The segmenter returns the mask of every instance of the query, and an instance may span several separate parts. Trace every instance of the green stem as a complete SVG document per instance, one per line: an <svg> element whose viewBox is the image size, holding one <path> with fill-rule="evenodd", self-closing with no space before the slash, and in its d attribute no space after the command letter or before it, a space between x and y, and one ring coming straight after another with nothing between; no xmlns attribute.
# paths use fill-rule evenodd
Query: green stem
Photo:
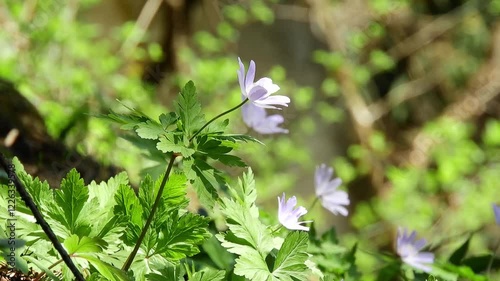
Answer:
<svg viewBox="0 0 500 281"><path fill-rule="evenodd" d="M274 228L276 229L271 229L271 234L273 234L273 235L278 232L278 231L282 229L282 225L280 224L279 224Z"/></svg>
<svg viewBox="0 0 500 281"><path fill-rule="evenodd" d="M166 171L164 175L161 183L154 203L148 218L145 224L132 252L131 252L122 268L123 271L128 271L137 253L151 223L161 200L160 200L167 181L173 166L175 158L179 155L174 153L171 157Z"/></svg>
<svg viewBox="0 0 500 281"><path fill-rule="evenodd" d="M203 129L204 129L210 124L217 119L239 108L245 104L248 100L248 98L247 98L238 105L237 106L226 111L214 117L210 120L195 133L189 140L190 143Z"/></svg>
<svg viewBox="0 0 500 281"><path fill-rule="evenodd" d="M316 197L315 198L313 202L309 208L307 209L308 211L312 209L315 205L319 199L320 198Z"/></svg>

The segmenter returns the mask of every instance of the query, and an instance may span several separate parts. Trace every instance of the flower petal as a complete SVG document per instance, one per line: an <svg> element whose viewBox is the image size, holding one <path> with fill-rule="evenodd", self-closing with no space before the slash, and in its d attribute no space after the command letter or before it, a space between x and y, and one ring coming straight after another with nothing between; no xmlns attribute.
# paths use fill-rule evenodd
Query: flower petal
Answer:
<svg viewBox="0 0 500 281"><path fill-rule="evenodd" d="M242 114L243 120L247 126L253 128L258 124L262 122L266 117L266 114L265 109L256 106L251 103L246 102L242 107Z"/></svg>
<svg viewBox="0 0 500 281"><path fill-rule="evenodd" d="M493 208L496 222L497 225L500 225L500 206L499 206L495 204L493 204Z"/></svg>
<svg viewBox="0 0 500 281"><path fill-rule="evenodd" d="M268 92L268 95L270 95L278 91L280 88L278 85L274 84L270 78L264 77L255 82L254 85L265 87Z"/></svg>
<svg viewBox="0 0 500 281"><path fill-rule="evenodd" d="M294 209L297 202L296 196L293 196L285 202L285 192L282 197L278 197L278 204L279 202L278 211L278 219L280 223L288 229L293 230L301 230L308 231L310 228L302 225L310 221L306 221L298 222L298 218L307 213L307 211L304 207L300 206Z"/></svg>
<svg viewBox="0 0 500 281"><path fill-rule="evenodd" d="M279 105L283 106L288 107L288 103L290 103L290 99L289 98L285 96L278 95L276 96L270 96L265 99L262 99L252 100L254 104L260 107L276 109L277 107L273 106L275 105Z"/></svg>
<svg viewBox="0 0 500 281"><path fill-rule="evenodd" d="M255 76L256 68L255 62L252 59L250 62L249 68L247 73L245 82L245 86L248 87L253 84Z"/></svg>
<svg viewBox="0 0 500 281"><path fill-rule="evenodd" d="M239 66L239 70L237 71L240 88L242 94L246 99L248 96L247 92L246 94L245 76L245 67L240 58L238 56Z"/></svg>
<svg viewBox="0 0 500 281"><path fill-rule="evenodd" d="M248 92L248 99L254 103L258 100L262 98L263 96L267 95L267 91L264 87L260 86L255 86L251 88L250 88Z"/></svg>
<svg viewBox="0 0 500 281"><path fill-rule="evenodd" d="M403 261L414 268L419 269L426 272L430 272L432 269L431 265L434 261L434 254L430 252L419 252L426 245L426 240L422 239L415 241L416 235L415 231L411 232L408 236L407 230L402 228L398 228L397 247L397 252L400 256Z"/></svg>

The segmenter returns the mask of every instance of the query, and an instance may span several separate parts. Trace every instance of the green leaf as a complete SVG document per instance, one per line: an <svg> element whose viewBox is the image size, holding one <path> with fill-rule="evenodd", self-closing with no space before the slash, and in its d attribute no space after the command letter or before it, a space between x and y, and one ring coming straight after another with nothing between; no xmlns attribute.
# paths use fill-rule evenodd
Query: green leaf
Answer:
<svg viewBox="0 0 500 281"><path fill-rule="evenodd" d="M222 245L227 248L229 252L241 255L241 251L237 247L237 245L247 246L248 245L257 250L262 256L266 256L269 252L274 247L272 237L268 228L251 214L250 210L233 201L223 197L223 209L222 211L228 219L228 226L232 234L237 238L243 240L243 243L226 235L225 238L230 240L221 241ZM235 245L226 244L226 242L236 242L239 243Z"/></svg>
<svg viewBox="0 0 500 281"><path fill-rule="evenodd" d="M271 250L275 247L272 236L268 228L260 222L258 209L255 205L256 194L255 191L255 185L252 173L250 169L239 182L239 189L229 189L232 198L222 198L222 212L227 218L228 232L216 235L222 246L226 248L228 252L236 254L239 256L236 260L236 264L233 273L251 280L271 280L273 277L266 262L266 258Z"/></svg>
<svg viewBox="0 0 500 281"><path fill-rule="evenodd" d="M39 260L34 257L27 255L26 255L22 257L24 259L31 263L32 263L42 271L53 280L60 281L60 279L49 269L42 264Z"/></svg>
<svg viewBox="0 0 500 281"><path fill-rule="evenodd" d="M396 262L391 262L387 264L378 272L377 281L382 281L393 280L400 272L401 263L398 261L394 261Z"/></svg>
<svg viewBox="0 0 500 281"><path fill-rule="evenodd" d="M171 173L166 184L164 191L162 195L163 201L167 209L178 209L187 207L189 201L186 196L186 189L187 179L185 175L181 173ZM159 177L155 184L157 189L154 190L159 189L161 182L163 176Z"/></svg>
<svg viewBox="0 0 500 281"><path fill-rule="evenodd" d="M212 208L219 197L218 194L218 190L225 184L224 180L217 170L216 170L204 161L199 159L185 158L183 162L183 169L187 177L191 182L196 191L197 194L200 201L205 207Z"/></svg>
<svg viewBox="0 0 500 281"><path fill-rule="evenodd" d="M115 196L117 195L118 191L121 186L126 189L132 190L128 183L128 178L127 173L123 172L111 178L106 182L102 182L99 184L93 181L88 185L89 195L89 200L95 203L86 205L82 211L82 212L91 213L89 222L92 226L91 237L95 236L105 240L107 243L117 245L119 241L115 240L123 234L123 229L126 225L127 221L127 217L124 215L119 215L115 214L114 209L117 204ZM94 205L96 208L90 208L90 205Z"/></svg>
<svg viewBox="0 0 500 281"><path fill-rule="evenodd" d="M176 123L176 122L179 118L175 112L171 112L167 114L161 114L159 117L160 122L163 127L165 130L170 126Z"/></svg>
<svg viewBox="0 0 500 281"><path fill-rule="evenodd" d="M181 136L175 135L172 133L167 133L160 137L160 141L156 144L157 149L165 153L171 152L178 153L182 154L183 157L188 157L195 153L195 150L186 146L181 140Z"/></svg>
<svg viewBox="0 0 500 281"><path fill-rule="evenodd" d="M99 245L102 244L102 240L96 238L92 238L85 236L80 238L76 235L72 234L70 237L66 238L63 244L67 250L68 254L72 255L76 253L97 253L103 251Z"/></svg>
<svg viewBox="0 0 500 281"><path fill-rule="evenodd" d="M165 267L158 270L158 273L152 273L146 274L146 280L151 281L185 281L184 277L185 273L184 267L179 264L181 263L177 263L172 265L168 263Z"/></svg>
<svg viewBox="0 0 500 281"><path fill-rule="evenodd" d="M232 268L234 259L234 255L230 253L223 247L218 239L213 235L212 237L205 241L202 247L204 251L209 257L212 262L220 269L225 269L229 272Z"/></svg>
<svg viewBox="0 0 500 281"><path fill-rule="evenodd" d="M144 139L150 139L154 140L158 139L161 135L165 133L165 131L161 124L158 123L150 120L148 120L148 121L140 123L137 125L136 132L138 136Z"/></svg>
<svg viewBox="0 0 500 281"><path fill-rule="evenodd" d="M224 133L224 132L227 127L229 123L229 119L225 119L221 121L217 120L211 123L204 131L207 132L204 134L220 134ZM204 133L199 134L202 136L203 134Z"/></svg>
<svg viewBox="0 0 500 281"><path fill-rule="evenodd" d="M202 270L194 273L193 277L189 280L192 281L215 281L224 280L225 276L225 271L221 270L217 270L209 268L206 268Z"/></svg>
<svg viewBox="0 0 500 281"><path fill-rule="evenodd" d="M235 263L234 273L240 276L243 276L250 280L272 280L272 276L266 263L265 260L258 251L249 247L245 247L246 251L242 252L240 257L236 259L236 265Z"/></svg>
<svg viewBox="0 0 500 281"><path fill-rule="evenodd" d="M247 164L241 160L242 159L238 157L233 155L222 155L217 158L215 158L225 165L232 167L234 166L239 167L247 167Z"/></svg>
<svg viewBox="0 0 500 281"><path fill-rule="evenodd" d="M156 231L159 231L158 243L155 252L162 255L170 260L179 260L199 253L199 247L205 240L211 236L207 229L208 225L208 218L202 217L202 216L190 213L185 213L181 216L174 214L170 215L164 224L158 226Z"/></svg>
<svg viewBox="0 0 500 281"><path fill-rule="evenodd" d="M230 189L229 191L234 199L236 200L249 211L252 217L258 218L259 214L258 209L256 205L257 195L254 177L253 172L250 167L247 172L243 174L243 178L238 179L238 189Z"/></svg>
<svg viewBox="0 0 500 281"><path fill-rule="evenodd" d="M458 249L453 252L449 259L449 262L455 265L460 265L461 262L464 258L467 253L471 238L473 237L471 235Z"/></svg>
<svg viewBox="0 0 500 281"><path fill-rule="evenodd" d="M197 149L200 153L205 154L209 157L213 159L218 160L224 164L230 166L236 166L245 167L246 165L240 158L232 155L226 155L234 148L224 145L222 141L213 139L209 139L205 136L200 138L199 142Z"/></svg>
<svg viewBox="0 0 500 281"><path fill-rule="evenodd" d="M308 277L311 273L306 264L305 264L308 258L307 250L308 244L308 235L306 232L298 231L293 231L286 236L281 248L278 252L272 273L274 277L278 278L280 280L293 280L293 278L301 280L308 280Z"/></svg>
<svg viewBox="0 0 500 281"><path fill-rule="evenodd" d="M102 261L97 255L89 253L81 253L76 256L82 258L83 258L95 267L100 274L109 280L116 281L130 281L130 279L125 272L107 263Z"/></svg>
<svg viewBox="0 0 500 281"><path fill-rule="evenodd" d="M139 123L145 122L151 119L145 114L140 111L126 105L122 103L122 105L128 109L132 113L126 114L122 114L111 111L111 113L107 115L99 115L98 117L104 118L113 121L117 123L122 124L121 129L126 130L131 130L135 128Z"/></svg>
<svg viewBox="0 0 500 281"><path fill-rule="evenodd" d="M144 251L140 250L132 264L131 269L134 273L135 281L144 281L150 279L145 277L150 275L148 274L159 273L157 272L163 273L163 272L167 273L176 274L173 276L178 276L177 274L184 276L184 271L183 267L179 267L180 263L176 262L170 262L165 258L160 255L156 254L152 255L145 255ZM176 278L173 278L169 280L176 280ZM158 279L161 280L166 280L164 279Z"/></svg>
<svg viewBox="0 0 500 281"><path fill-rule="evenodd" d="M186 187L187 179L183 174L177 173L172 173L166 182L165 186L152 226L154 228L159 227L158 225L164 223L171 214L173 212L178 212L179 209L187 207L189 202L186 196ZM139 190L139 200L143 210L143 219L146 220L153 206L163 178L162 174L154 183L148 174L141 183Z"/></svg>
<svg viewBox="0 0 500 281"><path fill-rule="evenodd" d="M490 254L480 256L476 256L464 259L462 262L463 265L467 266L472 270L475 272L479 273L487 270L491 262L491 269L499 270L500 266L500 258L496 257L494 257Z"/></svg>
<svg viewBox="0 0 500 281"><path fill-rule="evenodd" d="M257 139L247 135L239 134L226 134L224 135L216 135L210 136L214 139L221 140L225 140L233 142L253 142L258 143L262 145L266 145Z"/></svg>
<svg viewBox="0 0 500 281"><path fill-rule="evenodd" d="M204 117L201 112L201 105L197 97L196 90L193 82L189 81L184 87L181 91L180 95L176 101L174 105L176 110L177 115L180 117L182 130L185 132L186 136L190 137L193 132L197 130L203 126L204 122Z"/></svg>
<svg viewBox="0 0 500 281"><path fill-rule="evenodd" d="M17 175L21 182L26 188L31 195L35 203L40 210L43 211L47 210L47 206L45 203L53 201L53 192L49 185L46 181L42 182L37 178L32 179L32 176L25 172L24 167L16 156L12 159L12 163L15 167L15 170ZM26 214L32 214L30 210L24 204L20 204L19 208L15 208L17 212L22 212Z"/></svg>
<svg viewBox="0 0 500 281"><path fill-rule="evenodd" d="M65 179L62 180L60 188L54 191L54 200L56 205L51 208L51 217L59 221L62 225L66 227L71 234L84 235L90 230L88 225L80 224L80 213L87 202L88 196L89 198L88 190L84 185L83 179L81 179L79 173L73 168L68 174Z"/></svg>
<svg viewBox="0 0 500 281"><path fill-rule="evenodd" d="M120 187L123 186L131 190L133 189L129 185L129 180L126 172L122 172L107 180L107 182L102 182L98 184L93 180L88 186L89 194L89 199L97 198L99 204L99 208L104 209L108 209L116 204L115 195Z"/></svg>
<svg viewBox="0 0 500 281"><path fill-rule="evenodd" d="M143 223L142 217L143 211L139 200L132 189L127 186L121 185L115 195L116 204L113 209L115 216L122 216L127 219L128 223L127 227L123 233L123 238L127 245L133 245L139 236Z"/></svg>

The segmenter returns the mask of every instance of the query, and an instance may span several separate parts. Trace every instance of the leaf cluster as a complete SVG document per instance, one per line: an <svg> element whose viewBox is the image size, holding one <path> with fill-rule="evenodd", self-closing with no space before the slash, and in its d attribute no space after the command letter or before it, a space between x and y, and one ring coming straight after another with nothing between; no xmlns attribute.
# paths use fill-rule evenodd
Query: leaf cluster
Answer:
<svg viewBox="0 0 500 281"><path fill-rule="evenodd" d="M138 146L147 150L149 158L157 162L157 166L148 169L148 172L156 171L151 174L158 174L159 169L165 167L168 157L182 156L182 169L193 186L203 204L208 207L213 207L218 197L218 191L227 184L222 172L211 165L209 160L217 161L228 166L246 167L246 165L239 157L229 154L237 147L239 142L260 142L250 136L235 134L225 134L224 132L229 123L227 119L220 121L216 121L207 126L193 82L189 81L182 89L174 103L175 111L167 114L161 114L158 121L152 119L140 111L130 108L130 113L124 114L113 112L104 117L120 124L122 129L131 131L135 134L126 136L126 138Z"/></svg>
<svg viewBox="0 0 500 281"><path fill-rule="evenodd" d="M311 272L306 264L309 257L307 253L308 239L307 233L298 231L290 232L284 239L274 236L269 228L259 220L259 211L255 204L256 196L255 184L252 172L250 169L239 182L238 188L228 190L232 197L221 199L222 211L227 219L228 232L216 235L222 246L237 256L233 274L252 280L307 280Z"/></svg>
<svg viewBox="0 0 500 281"><path fill-rule="evenodd" d="M48 184L28 175L19 162L14 160L16 171L21 181L33 198L43 215L66 250L78 267L93 280L104 278L108 280L131 280L131 276L135 276L134 280L145 280L146 274L158 272L163 269L180 264L180 260L198 253L198 248L210 235L207 229L208 218L187 212L186 179L181 173L171 175L150 229L141 245L140 256L132 266L132 271L127 273L119 269L134 245L150 211L160 184L148 176L142 182L137 196L130 186L126 174L122 173L99 184L93 182L86 186L76 170L71 170L56 189L51 188ZM16 238L19 242L17 251L19 267L27 272L29 263L33 264L46 274L55 280L59 280L58 274L64 280L72 279L72 275L62 262L50 242L20 198L16 196ZM0 220L7 222L0 228L3 237L6 232L8 215L7 207L8 187L3 185L0 188ZM9 253L9 249L1 248L5 256Z"/></svg>

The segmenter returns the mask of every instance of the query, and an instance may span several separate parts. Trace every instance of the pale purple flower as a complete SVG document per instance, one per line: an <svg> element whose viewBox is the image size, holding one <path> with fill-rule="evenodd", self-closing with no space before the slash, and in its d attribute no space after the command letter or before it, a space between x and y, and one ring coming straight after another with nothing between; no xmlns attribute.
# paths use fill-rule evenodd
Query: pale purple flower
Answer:
<svg viewBox="0 0 500 281"><path fill-rule="evenodd" d="M405 263L413 267L421 270L428 273L432 270L431 266L434 261L434 254L430 252L420 252L424 247L426 243L425 239L414 241L416 237L416 232L414 231L410 234L408 234L406 229L400 228L398 229L397 246L397 253Z"/></svg>
<svg viewBox="0 0 500 281"><path fill-rule="evenodd" d="M251 61L247 74L245 76L245 67L240 58L238 58L239 64L238 77L242 95L246 98L248 98L251 103L259 107L266 108L272 108L277 109L276 105L284 106L287 107L290 102L289 97L278 95L270 96L280 89L279 85L274 84L270 78L265 77L260 79L254 83L256 67L254 61Z"/></svg>
<svg viewBox="0 0 500 281"><path fill-rule="evenodd" d="M493 204L493 209L495 217L495 218L497 225L500 225L500 206L499 206L495 204Z"/></svg>
<svg viewBox="0 0 500 281"><path fill-rule="evenodd" d="M345 206L348 206L350 203L347 192L337 189L342 184L342 180L340 178L336 178L332 179L333 173L334 172L332 168L328 167L324 164L316 167L315 176L315 189L316 195L320 200L323 206L331 212L336 215L340 213L341 215L346 216L348 215L348 211Z"/></svg>
<svg viewBox="0 0 500 281"><path fill-rule="evenodd" d="M279 208L278 212L278 216L279 222L289 230L300 230L309 231L309 227L301 225L312 221L304 221L300 222L297 220L308 212L304 207L300 206L296 208L297 200L294 195L285 202L285 192L282 197L278 197Z"/></svg>
<svg viewBox="0 0 500 281"><path fill-rule="evenodd" d="M279 125L284 122L284 117L278 114L271 115L267 115L265 108L258 107L251 103L245 103L242 108L242 112L243 120L247 126L251 128L257 132L261 134L287 133L288 133L288 129L280 128Z"/></svg>

